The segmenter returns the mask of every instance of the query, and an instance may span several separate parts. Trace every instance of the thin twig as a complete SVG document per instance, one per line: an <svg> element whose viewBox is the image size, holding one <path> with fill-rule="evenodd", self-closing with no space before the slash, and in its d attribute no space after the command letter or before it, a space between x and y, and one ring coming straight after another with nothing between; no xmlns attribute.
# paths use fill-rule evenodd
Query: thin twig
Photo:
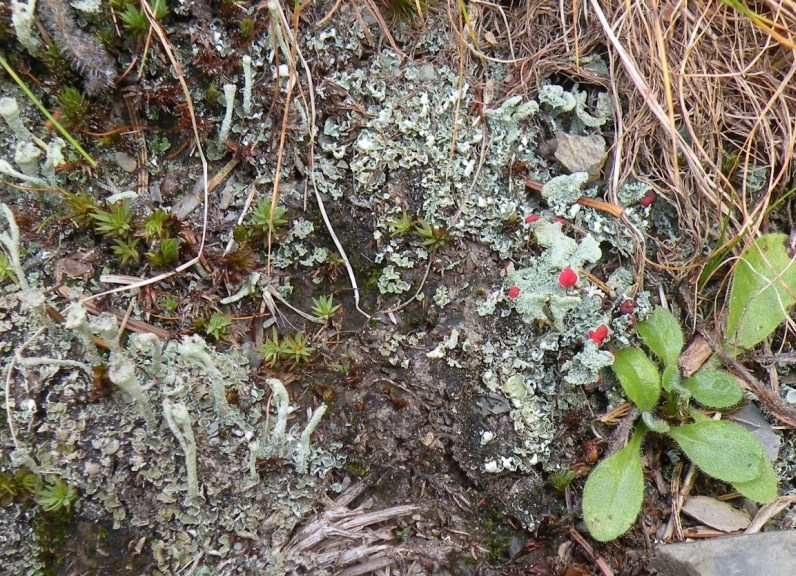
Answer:
<svg viewBox="0 0 796 576"><path fill-rule="evenodd" d="M581 547L583 551L600 569L603 575L604 576L615 576L613 571L602 556L595 552L593 548L585 539L584 537L573 528L569 528L569 537L576 542Z"/></svg>

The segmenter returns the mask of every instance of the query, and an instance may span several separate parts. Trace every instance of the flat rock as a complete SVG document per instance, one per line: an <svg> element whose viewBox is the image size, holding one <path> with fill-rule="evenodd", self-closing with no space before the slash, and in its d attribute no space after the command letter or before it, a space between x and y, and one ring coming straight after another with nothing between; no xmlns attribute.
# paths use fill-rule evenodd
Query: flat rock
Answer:
<svg viewBox="0 0 796 576"><path fill-rule="evenodd" d="M658 547L650 565L661 576L793 576L796 572L796 530L789 530L729 537L677 544L663 545Z"/></svg>
<svg viewBox="0 0 796 576"><path fill-rule="evenodd" d="M732 417L737 423L744 427L757 437L763 446L770 460L774 463L778 456L781 443L781 437L772 428L758 408L753 404L747 404L744 408L734 414Z"/></svg>
<svg viewBox="0 0 796 576"><path fill-rule="evenodd" d="M683 512L705 525L724 532L733 532L746 529L752 520L746 511L735 509L728 503L706 496L691 496L682 507Z"/></svg>
<svg viewBox="0 0 796 576"><path fill-rule="evenodd" d="M557 147L555 153L556 160L570 173L585 172L589 174L591 178L595 178L599 175L607 156L606 143L603 137L599 135L581 136L558 132L557 137Z"/></svg>

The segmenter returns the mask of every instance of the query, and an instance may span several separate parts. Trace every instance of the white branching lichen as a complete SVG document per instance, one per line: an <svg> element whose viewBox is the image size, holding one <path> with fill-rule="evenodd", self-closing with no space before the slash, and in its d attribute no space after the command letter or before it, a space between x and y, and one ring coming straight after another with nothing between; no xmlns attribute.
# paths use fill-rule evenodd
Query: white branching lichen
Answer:
<svg viewBox="0 0 796 576"><path fill-rule="evenodd" d="M173 403L167 398L162 402L164 417L169 427L176 438L185 456L187 479L187 485L186 504L195 504L200 498L197 465L197 446L193 432L191 419L187 407L182 403Z"/></svg>
<svg viewBox="0 0 796 576"><path fill-rule="evenodd" d="M113 314L104 313L90 320L91 331L104 340L108 345L111 351L118 354L122 354L122 349L119 342L121 334L119 324L117 319Z"/></svg>
<svg viewBox="0 0 796 576"><path fill-rule="evenodd" d="M29 141L18 141L15 150L14 160L19 167L23 174L29 177L38 178L40 173L39 164L39 160L43 153L36 145Z"/></svg>
<svg viewBox="0 0 796 576"><path fill-rule="evenodd" d="M37 38L33 37L31 33L34 21L36 0L27 0L27 2L20 0L12 0L11 4L12 8L12 21L18 41L33 55L37 52L40 44Z"/></svg>
<svg viewBox="0 0 796 576"><path fill-rule="evenodd" d="M298 472L303 474L307 473L309 459L311 455L310 439L312 434L326 411L327 407L324 403L316 409L301 435L300 439L296 446L294 454L294 461Z"/></svg>
<svg viewBox="0 0 796 576"><path fill-rule="evenodd" d="M108 373L109 379L134 401L140 412L146 421L149 428L154 429L156 425L155 417L148 399L144 390L140 384L136 375L136 367L133 361L126 357L118 353L112 353Z"/></svg>
<svg viewBox="0 0 796 576"><path fill-rule="evenodd" d="M17 283L22 290L26 290L31 289L21 263L20 252L20 238L19 229L12 211L6 204L2 203L0 209L7 222L8 230L7 232L0 233L0 240L8 254L14 273Z"/></svg>
<svg viewBox="0 0 796 576"><path fill-rule="evenodd" d="M204 371L209 377L216 410L220 418L226 423L230 422L232 415L232 411L226 399L226 379L222 373L215 365L208 351L207 344L199 335L193 335L186 338L178 345L177 349L184 359Z"/></svg>
<svg viewBox="0 0 796 576"><path fill-rule="evenodd" d="M242 58L242 65L244 77L243 98L242 108L244 116L248 116L251 112L252 108L252 91L253 83L252 60L249 55L244 55Z"/></svg>
<svg viewBox="0 0 796 576"><path fill-rule="evenodd" d="M14 169L7 161L0 159L0 174L4 174L10 177L35 186L45 187L49 184L44 180L40 178L27 175Z"/></svg>
<svg viewBox="0 0 796 576"><path fill-rule="evenodd" d="M83 305L79 302L75 302L68 307L66 312L64 324L65 328L74 332L82 342L86 356L93 365L98 365L103 363L102 359L99 354L93 339L93 334L88 322L87 312Z"/></svg>
<svg viewBox="0 0 796 576"><path fill-rule="evenodd" d="M274 378L270 378L265 381L271 387L272 393L272 403L275 404L277 409L276 420L272 429L269 429L268 420L264 426L261 444L264 458L273 457L286 458L289 453L289 445L286 433L288 415L291 413L288 394L283 383L279 380Z"/></svg>
<svg viewBox="0 0 796 576"><path fill-rule="evenodd" d="M224 95L226 108L224 117L219 131L218 140L217 139L219 145L223 146L227 139L228 138L231 127L233 116L235 97L237 87L233 84L230 83L223 86Z"/></svg>
<svg viewBox="0 0 796 576"><path fill-rule="evenodd" d="M50 184L55 184L57 180L56 171L55 171L57 167L65 162L63 151L65 144L64 140L60 138L55 138L47 144L46 151L46 159L41 171Z"/></svg>

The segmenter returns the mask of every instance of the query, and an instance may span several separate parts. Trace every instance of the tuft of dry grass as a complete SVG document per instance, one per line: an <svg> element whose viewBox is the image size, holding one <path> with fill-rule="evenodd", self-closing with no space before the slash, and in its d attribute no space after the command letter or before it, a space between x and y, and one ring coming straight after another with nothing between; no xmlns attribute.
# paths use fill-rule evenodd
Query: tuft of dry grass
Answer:
<svg viewBox="0 0 796 576"><path fill-rule="evenodd" d="M275 556L283 558L283 568L286 574L302 570L314 573L324 570L341 576L402 574L411 575L428 573L427 569L436 568L446 563L446 556L452 551L450 546L435 544L424 539L405 539L403 543L396 542L396 521L421 509L418 505L408 504L373 510L373 501L369 499L358 505L353 506L374 483L374 478L368 477L351 486L334 500L326 498L324 510L308 521L295 532L282 550L275 552Z"/></svg>

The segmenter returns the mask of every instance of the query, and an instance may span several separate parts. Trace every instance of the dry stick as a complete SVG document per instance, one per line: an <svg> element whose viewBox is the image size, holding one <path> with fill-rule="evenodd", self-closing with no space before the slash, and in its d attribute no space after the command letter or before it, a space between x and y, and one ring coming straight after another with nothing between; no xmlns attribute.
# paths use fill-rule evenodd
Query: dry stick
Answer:
<svg viewBox="0 0 796 576"><path fill-rule="evenodd" d="M754 393L766 409L781 422L796 429L796 409L789 405L784 403L781 397L758 380L739 362L727 354L713 337L711 333L703 327L698 326L697 330L705 339L714 351L726 365L730 366L747 385L749 390Z"/></svg>
<svg viewBox="0 0 796 576"><path fill-rule="evenodd" d="M569 528L569 537L576 542L583 550L586 555L599 567L604 576L614 576L614 573L603 557L596 553L591 545L585 540L581 534L577 532L574 528Z"/></svg>
<svg viewBox="0 0 796 576"><path fill-rule="evenodd" d="M343 0L336 0L335 4L329 11L321 20L316 23L315 27L320 28L326 25L331 18L333 17L342 1Z"/></svg>
<svg viewBox="0 0 796 576"><path fill-rule="evenodd" d="M610 456L622 448L627 444L630 435L633 430L633 425L641 412L635 406L631 406L630 410L622 419L617 427L612 434L606 447L605 456Z"/></svg>
<svg viewBox="0 0 796 576"><path fill-rule="evenodd" d="M376 20L381 31L384 35L394 52L397 54L400 59L405 59L407 56L397 45L390 31L389 27L383 18L381 12L372 0L364 0L364 2L368 7Z"/></svg>
<svg viewBox="0 0 796 576"><path fill-rule="evenodd" d="M175 56L164 31L155 18L151 8L146 0L141 0L141 5L152 27L157 35L166 54L176 74L186 100L186 105L189 111L195 143L202 164L203 192L203 218L201 238L197 254L194 258L182 264L173 270L149 278L136 283L109 290L84 298L83 303L102 296L130 290L154 284L184 271L199 262L202 258L207 235L209 202L208 197L208 166L200 138L190 91L185 80L181 65Z"/></svg>
<svg viewBox="0 0 796 576"><path fill-rule="evenodd" d="M769 520L796 501L796 495L780 496L775 501L760 508L760 509L744 532L746 534L758 533Z"/></svg>
<svg viewBox="0 0 796 576"><path fill-rule="evenodd" d="M298 82L298 75L295 63L295 56L298 42L294 35L290 35L290 27L280 5L273 0L269 0L267 4L270 17L279 16L279 21L272 23L274 27L272 36L282 47L283 54L285 52L283 40L279 40L279 26L283 27L284 33L291 42L290 52L284 54L290 67L290 72L287 83L283 115L280 130L277 154L277 161L274 174L273 189L271 199L270 217L267 240L267 273L271 277L271 259L273 224L273 218L276 206L282 166L284 158L284 149L286 140L293 89ZM314 139L314 134L311 133L311 138ZM275 52L278 47L274 46Z"/></svg>

